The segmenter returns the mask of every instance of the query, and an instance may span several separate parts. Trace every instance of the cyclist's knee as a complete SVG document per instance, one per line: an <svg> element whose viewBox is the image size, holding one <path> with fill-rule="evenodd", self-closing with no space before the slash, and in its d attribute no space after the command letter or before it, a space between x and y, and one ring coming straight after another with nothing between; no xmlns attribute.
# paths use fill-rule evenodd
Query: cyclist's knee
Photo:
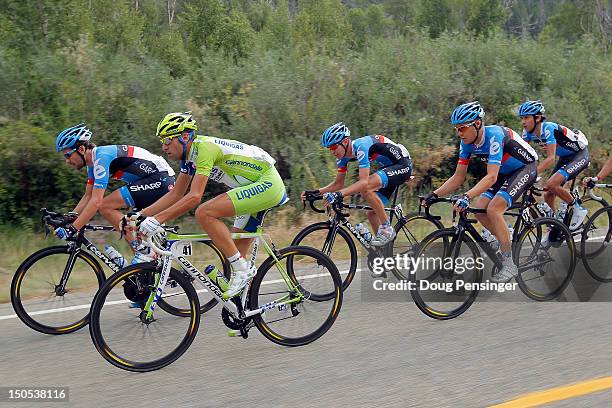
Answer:
<svg viewBox="0 0 612 408"><path fill-rule="evenodd" d="M215 211L211 206L206 204L202 204L196 209L195 214L196 218L201 219L213 218L217 218L215 215Z"/></svg>

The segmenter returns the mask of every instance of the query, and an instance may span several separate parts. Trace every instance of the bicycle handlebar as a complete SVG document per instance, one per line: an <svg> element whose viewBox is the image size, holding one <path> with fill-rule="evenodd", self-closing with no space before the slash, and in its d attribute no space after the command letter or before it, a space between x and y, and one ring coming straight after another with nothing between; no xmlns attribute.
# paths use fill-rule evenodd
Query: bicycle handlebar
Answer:
<svg viewBox="0 0 612 408"><path fill-rule="evenodd" d="M305 209L306 203L307 202L312 210L318 213L323 213L327 212L323 209L318 209L314 204L315 201L323 200L322 192L321 194L318 190L312 190L310 191L305 191L305 200L302 201Z"/></svg>
<svg viewBox="0 0 612 408"><path fill-rule="evenodd" d="M166 230L164 227L160 227L159 229L152 234L148 236L142 241L144 245L148 246L150 248L155 252L160 255L165 256L171 256L173 252L164 250L160 248L153 242L153 238L159 236L162 238L166 235Z"/></svg>

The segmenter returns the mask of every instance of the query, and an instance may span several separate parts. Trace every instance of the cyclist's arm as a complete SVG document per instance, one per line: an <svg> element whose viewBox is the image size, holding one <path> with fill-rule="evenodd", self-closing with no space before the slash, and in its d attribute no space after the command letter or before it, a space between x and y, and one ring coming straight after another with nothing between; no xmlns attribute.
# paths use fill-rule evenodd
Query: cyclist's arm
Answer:
<svg viewBox="0 0 612 408"><path fill-rule="evenodd" d="M193 176L191 176L185 173L179 173L178 177L172 190L171 190L154 203L142 210L141 215L148 216L160 213L170 207L181 199L186 193Z"/></svg>
<svg viewBox="0 0 612 408"><path fill-rule="evenodd" d="M92 190L91 197L78 217L73 224L76 229L80 229L90 221L97 212L104 198L104 193L107 188L93 188Z"/></svg>
<svg viewBox="0 0 612 408"><path fill-rule="evenodd" d="M367 189L370 170L369 166L368 168L359 168L359 180L356 182L339 191L346 197L365 191Z"/></svg>
<svg viewBox="0 0 612 408"><path fill-rule="evenodd" d="M342 188L344 186L346 177L346 173L344 173L338 172L334 181L326 186L319 189L321 193L331 192L335 192Z"/></svg>
<svg viewBox="0 0 612 408"><path fill-rule="evenodd" d="M487 175L482 178L476 185L465 193L469 198L473 198L479 196L490 188L497 181L500 165L496 164L487 164Z"/></svg>
<svg viewBox="0 0 612 408"><path fill-rule="evenodd" d="M434 193L441 197L453 192L457 190L464 182L466 177L468 165L466 164L458 164L456 168L455 172L443 185L434 191Z"/></svg>
<svg viewBox="0 0 612 408"><path fill-rule="evenodd" d="M86 186L86 189L84 194L76 206L72 211L78 213L80 213L87 204L91 197L93 188L93 185L88 183Z"/></svg>
<svg viewBox="0 0 612 408"><path fill-rule="evenodd" d="M161 223L164 223L170 220L172 220L182 215L200 204L208 181L209 177L201 174L196 174L192 180L189 192L179 199L176 203L165 210L153 216Z"/></svg>
<svg viewBox="0 0 612 408"><path fill-rule="evenodd" d="M537 173L540 174L546 169L553 165L556 157L556 144L547 144L545 148L546 153L546 157L542 162L541 161L537 167Z"/></svg>
<svg viewBox="0 0 612 408"><path fill-rule="evenodd" d="M603 179L612 172L612 158L609 158L600 171L597 175L598 180L602 180Z"/></svg>

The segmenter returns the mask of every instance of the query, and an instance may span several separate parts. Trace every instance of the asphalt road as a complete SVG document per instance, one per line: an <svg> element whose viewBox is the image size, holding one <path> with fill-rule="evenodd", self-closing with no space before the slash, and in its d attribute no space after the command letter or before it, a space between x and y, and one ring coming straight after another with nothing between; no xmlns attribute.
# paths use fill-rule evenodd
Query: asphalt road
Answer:
<svg viewBox="0 0 612 408"><path fill-rule="evenodd" d="M0 406L39 407L80 406L111 407L191 406L206 407L316 407L484 407L512 400L524 394L592 379L612 376L612 310L608 302L558 302L538 303L531 301L477 302L460 318L449 321L435 321L422 315L408 297L405 302L367 302L362 300L360 279L371 280L368 274L356 279L346 293L342 310L336 323L328 333L316 342L301 348L284 348L268 341L253 328L248 339L228 338L217 307L203 317L198 336L189 350L173 364L156 372L140 374L123 371L107 363L93 347L87 328L65 336L49 336L32 331L16 318L1 318L14 314L10 305L0 305L0 386L69 386L70 401L66 403L0 403ZM607 390L553 403L552 407L612 407L612 387Z"/></svg>

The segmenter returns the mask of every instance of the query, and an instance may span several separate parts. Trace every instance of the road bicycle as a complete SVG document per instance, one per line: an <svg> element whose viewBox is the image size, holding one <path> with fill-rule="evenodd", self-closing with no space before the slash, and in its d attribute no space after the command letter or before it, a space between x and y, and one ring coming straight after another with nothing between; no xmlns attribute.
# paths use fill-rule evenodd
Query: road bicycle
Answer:
<svg viewBox="0 0 612 408"><path fill-rule="evenodd" d="M394 227L397 235L392 244L380 247L373 246L355 227L347 218L351 215L344 210L371 210L372 208L366 205L356 204L349 204L339 201L332 203L327 210L329 217L328 221L318 222L310 225L301 230L293 239L292 245L307 245L319 248L337 262L348 257L348 267L343 282L343 291L349 286L353 279L357 270L358 256L355 241L359 243L367 253L367 264L369 269L373 271L373 263L376 258L383 258L399 255L409 255L413 253L418 243L430 232L444 228L442 224L438 219L428 218L423 214L415 213L404 215L402 205L396 203L398 189L396 189L393 196L391 207L385 208L389 215L390 222L393 223L393 217L397 218ZM314 212L325 213L326 211L317 207L314 203L323 199L322 194L318 192L307 191L304 196L306 201ZM406 279L398 269L392 268L392 273L399 279ZM325 299L331 294L318 294L317 298Z"/></svg>
<svg viewBox="0 0 612 408"><path fill-rule="evenodd" d="M112 226L87 224L78 235L63 245L54 245L37 251L24 260L17 269L11 284L11 301L16 314L26 325L35 330L47 334L59 335L74 332L88 324L90 305L95 293L105 280L104 265L113 272L119 271L120 267L116 264L85 235L90 232L102 231L106 232L115 231ZM76 220L76 215L58 213L42 208L42 221L46 234L58 227L64 227ZM198 250L204 254L218 254L217 266L229 277L229 264L212 243L204 241ZM214 299L207 299L202 293L201 304L202 313L209 310L218 302ZM159 306L180 315L185 311L174 308L163 299ZM125 288L123 302L127 304L130 300L130 286ZM173 289L169 288L167 292L172 293Z"/></svg>
<svg viewBox="0 0 612 408"><path fill-rule="evenodd" d="M610 244L612 241L612 206L608 205L599 209L589 217L583 228L580 243L581 248L580 252L583 264L588 273L596 280L602 282L612 282L612 269L609 262L610 250ZM594 187L601 188L612 188L612 184L605 184L601 183L587 189L587 194L594 200L600 202L604 200L592 191Z"/></svg>
<svg viewBox="0 0 612 408"><path fill-rule="evenodd" d="M262 224L255 233L232 233L232 239L256 238L249 261L255 263L259 246L263 247L268 256L260 265L256 275L241 294L228 300L222 297L223 282L218 279L214 267L207 267L203 273L187 259L193 254L192 243L197 242L211 242L207 234L178 234L175 229L163 228L144 241L158 254L158 263L145 263L129 266L112 275L97 292L91 307L90 335L97 350L110 363L125 370L142 372L160 369L177 360L189 347L195 338L200 322L199 300L192 282L210 293L223 307L221 314L223 323L230 329L229 335L247 338L250 328L255 327L268 339L283 346L302 346L317 340L330 329L339 314L342 302L342 280L337 268L330 258L320 251L310 247L294 246L278 249L264 238L262 225L265 212L260 218ZM143 310L116 308L116 299L121 298L125 283L138 288L138 295L145 303ZM164 293L168 279L176 281L177 292L172 298L172 304L184 312L182 320L162 308L156 307ZM312 299L312 293L334 293L327 301ZM173 260L183 271L172 268ZM191 283L186 276L193 278Z"/></svg>
<svg viewBox="0 0 612 408"><path fill-rule="evenodd" d="M435 319L445 320L457 317L466 311L474 302L482 286L484 263L481 256L481 249L493 263L492 274L496 273L502 266L497 250L484 240L473 225L478 221L468 218L468 214L485 213L486 210L469 207L457 217L457 213L453 211L453 226L432 233L421 242L415 255L414 260L423 260L418 264L414 263L406 270L411 283L410 291L415 304L424 314ZM574 272L576 260L575 244L567 227L558 220L545 217L533 219L529 211L530 194L524 193L522 206L518 213L510 212L505 213L518 217L512 238L513 261L518 268L517 283L522 292L532 299L541 301L554 299L560 295L570 282ZM555 232L546 245L542 243L541 231L550 229ZM438 198L432 204L439 202L453 203L457 198ZM430 213L431 205L424 209L427 217L438 217ZM488 287L486 281L484 287Z"/></svg>

